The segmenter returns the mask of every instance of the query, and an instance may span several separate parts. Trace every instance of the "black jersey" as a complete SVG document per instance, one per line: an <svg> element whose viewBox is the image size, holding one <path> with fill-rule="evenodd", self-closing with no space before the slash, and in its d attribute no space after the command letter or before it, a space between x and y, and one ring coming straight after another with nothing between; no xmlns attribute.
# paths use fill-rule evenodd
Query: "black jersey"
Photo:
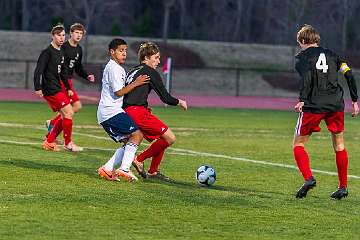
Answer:
<svg viewBox="0 0 360 240"><path fill-rule="evenodd" d="M150 67L145 64L142 64L137 66L133 69L127 74L126 85L127 85L134 81L138 76L143 75L148 75L150 78L150 82L143 85L137 87L130 92L124 96L123 108L130 106L143 106L147 107L148 105L147 99L150 92L153 89L164 103L175 106L179 104L179 100L171 96L167 91L162 81L160 74L154 69Z"/></svg>
<svg viewBox="0 0 360 240"><path fill-rule="evenodd" d="M352 76L350 68L347 67L346 62L330 50L320 47L311 47L302 51L296 55L296 63L295 68L301 77L300 84L300 92L299 101L304 102L303 111L306 112L319 113L344 111L343 90L338 80L338 71L342 68L342 72L345 76L350 91L351 97L354 102L357 101L357 92L355 80Z"/></svg>
<svg viewBox="0 0 360 240"><path fill-rule="evenodd" d="M44 96L51 96L61 91L60 79L62 78L63 74L64 55L62 50L56 49L51 45L44 49L41 53L38 59L36 67L34 73L34 85L35 91L42 90ZM69 89L68 81L64 81L64 86L65 84L66 89Z"/></svg>
<svg viewBox="0 0 360 240"><path fill-rule="evenodd" d="M89 75L84 69L82 63L82 54L83 56L82 49L82 48L79 44L75 47L70 45L69 41L66 41L61 47L64 52L65 60L65 77L69 79L73 77L74 70L81 78L87 79L88 75Z"/></svg>

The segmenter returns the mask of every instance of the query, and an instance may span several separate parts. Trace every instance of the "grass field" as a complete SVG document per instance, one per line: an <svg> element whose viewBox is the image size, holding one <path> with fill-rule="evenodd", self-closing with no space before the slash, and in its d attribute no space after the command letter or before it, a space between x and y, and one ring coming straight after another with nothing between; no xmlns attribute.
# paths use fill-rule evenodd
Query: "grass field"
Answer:
<svg viewBox="0 0 360 240"><path fill-rule="evenodd" d="M74 135L75 142L87 148L84 152L75 154L62 151L57 153L42 151L41 144L44 133L44 121L53 115L45 104L29 103L2 103L0 105L0 239L360 239L360 179L355 177L360 175L359 120L346 118L346 143L350 159L349 174L354 175L349 181L350 196L342 201L330 200L329 194L337 188L337 177L330 174L336 172L330 139L327 131L314 135L307 148L311 158L312 168L326 172L315 174L319 185L304 199L295 199L294 193L302 183L302 178L294 166L291 147L292 134L297 115L291 112L275 111L206 109L194 109L184 112L176 108L155 108L154 112L170 126L177 136L177 141L165 156L161 171L175 179L174 183L144 180L133 183L104 181L96 175L96 169L109 158L117 147L96 124L96 106L85 106L75 120ZM212 188L198 187L193 176L197 168L204 163L213 165L217 172L218 180Z"/></svg>

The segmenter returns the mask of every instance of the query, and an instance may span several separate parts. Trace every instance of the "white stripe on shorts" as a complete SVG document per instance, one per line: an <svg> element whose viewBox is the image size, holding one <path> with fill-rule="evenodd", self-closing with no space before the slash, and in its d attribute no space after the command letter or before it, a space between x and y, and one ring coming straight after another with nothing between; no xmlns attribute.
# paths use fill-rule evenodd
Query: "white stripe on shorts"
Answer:
<svg viewBox="0 0 360 240"><path fill-rule="evenodd" d="M296 134L299 135L300 135L301 125L302 127L303 112L302 112L300 113L299 114L299 115L296 126L295 131Z"/></svg>

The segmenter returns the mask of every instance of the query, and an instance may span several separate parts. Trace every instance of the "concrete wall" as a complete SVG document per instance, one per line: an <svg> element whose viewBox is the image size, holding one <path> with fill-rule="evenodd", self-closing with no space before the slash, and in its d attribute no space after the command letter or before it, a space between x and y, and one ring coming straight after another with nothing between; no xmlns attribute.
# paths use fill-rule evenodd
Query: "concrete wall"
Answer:
<svg viewBox="0 0 360 240"><path fill-rule="evenodd" d="M175 68L173 74L173 91L180 93L218 95L233 95L237 94L244 95L289 96L293 96L297 94L269 85L262 77L264 71L292 71L295 47L251 44L228 43L180 40L169 40L168 44L187 48L199 55L205 64L203 68ZM51 41L50 34L46 33L0 31L0 87L33 88L33 73L37 59L40 53ZM108 61L107 46L113 36L93 36L89 35L81 42L84 49L84 65L96 73L101 81L101 68ZM129 47L126 68L138 64L136 51ZM75 81L75 87L79 90L89 90L98 89L98 86L90 85L81 81ZM147 40L160 41L159 39L147 39L124 37L129 46L133 43Z"/></svg>

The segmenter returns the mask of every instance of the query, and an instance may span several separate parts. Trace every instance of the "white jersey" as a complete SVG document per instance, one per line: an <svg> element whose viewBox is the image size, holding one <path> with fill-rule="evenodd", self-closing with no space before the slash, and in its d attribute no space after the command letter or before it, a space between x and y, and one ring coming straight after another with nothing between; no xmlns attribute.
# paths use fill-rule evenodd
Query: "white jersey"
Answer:
<svg viewBox="0 0 360 240"><path fill-rule="evenodd" d="M124 111L122 108L123 102L123 96L121 97L116 96L115 93L125 87L126 73L123 67L118 64L114 60L110 59L106 65L103 73L102 82L102 87L101 96L98 107L97 112L97 119L99 124Z"/></svg>

